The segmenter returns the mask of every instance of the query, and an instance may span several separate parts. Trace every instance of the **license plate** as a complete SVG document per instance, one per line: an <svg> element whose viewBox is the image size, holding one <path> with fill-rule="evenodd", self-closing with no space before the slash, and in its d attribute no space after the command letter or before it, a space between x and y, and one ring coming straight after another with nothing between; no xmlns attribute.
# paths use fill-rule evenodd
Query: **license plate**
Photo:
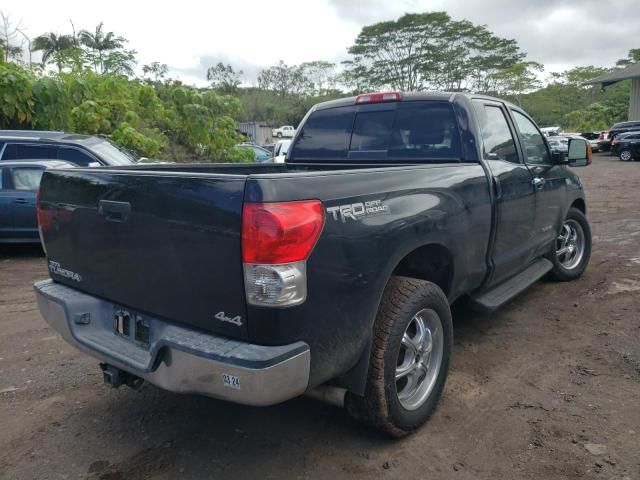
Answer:
<svg viewBox="0 0 640 480"><path fill-rule="evenodd" d="M239 390L241 388L240 385L240 381L239 377L232 375L227 374L223 374L223 385L226 387L237 389Z"/></svg>

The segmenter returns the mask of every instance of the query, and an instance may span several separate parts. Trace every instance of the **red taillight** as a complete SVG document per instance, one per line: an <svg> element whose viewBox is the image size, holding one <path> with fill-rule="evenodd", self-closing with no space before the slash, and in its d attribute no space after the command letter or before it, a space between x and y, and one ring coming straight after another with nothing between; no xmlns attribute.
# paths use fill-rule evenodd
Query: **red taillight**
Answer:
<svg viewBox="0 0 640 480"><path fill-rule="evenodd" d="M310 254L319 236L324 224L324 210L321 202L317 200L265 203L245 203L243 210L242 225L242 248L243 262L255 264L282 264L306 260Z"/></svg>
<svg viewBox="0 0 640 480"><path fill-rule="evenodd" d="M397 101L401 100L401 92L380 92L378 93L374 93L362 94L357 96L355 102L356 104L375 103L379 103Z"/></svg>
<svg viewBox="0 0 640 480"><path fill-rule="evenodd" d="M52 224L53 216L50 212L45 211L41 208L40 195L40 189L38 189L37 194L36 200L37 210L37 218L38 226L41 232L48 230Z"/></svg>

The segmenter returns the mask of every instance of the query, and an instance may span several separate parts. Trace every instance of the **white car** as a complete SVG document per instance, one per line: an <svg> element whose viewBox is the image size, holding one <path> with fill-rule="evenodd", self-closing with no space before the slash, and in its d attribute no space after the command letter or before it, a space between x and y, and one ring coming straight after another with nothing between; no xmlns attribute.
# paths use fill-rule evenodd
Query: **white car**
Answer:
<svg viewBox="0 0 640 480"><path fill-rule="evenodd" d="M281 126L281 127L274 129L272 129L272 137L283 138L283 137L287 137L291 138L294 136L295 132L295 128L292 126Z"/></svg>
<svg viewBox="0 0 640 480"><path fill-rule="evenodd" d="M285 163L285 160L287 152L291 143L291 140L281 140L276 143L273 152L273 163Z"/></svg>

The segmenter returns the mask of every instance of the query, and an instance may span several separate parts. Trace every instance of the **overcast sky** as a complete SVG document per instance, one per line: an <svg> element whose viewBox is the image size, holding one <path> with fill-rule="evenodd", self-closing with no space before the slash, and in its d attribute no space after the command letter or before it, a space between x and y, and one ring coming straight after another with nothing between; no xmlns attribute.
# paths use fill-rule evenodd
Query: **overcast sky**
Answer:
<svg viewBox="0 0 640 480"><path fill-rule="evenodd" d="M78 29L92 29L102 20L105 28L129 39L129 47L137 50L139 66L154 61L168 64L172 75L186 82L204 85L206 68L222 60L245 72L245 82L252 83L260 69L282 60L289 64L322 59L338 62L346 58L346 50L353 42L362 26L379 21L397 18L404 13L445 10L455 19L467 19L477 24L485 24L496 34L517 40L530 59L543 63L547 71L558 71L577 65L611 66L617 59L625 57L629 49L640 47L640 10L638 0L299 0L262 0L150 2L113 0L101 3L73 0L3 0L0 9L15 21L22 21L22 28L31 38L48 31L70 33L70 18Z"/></svg>

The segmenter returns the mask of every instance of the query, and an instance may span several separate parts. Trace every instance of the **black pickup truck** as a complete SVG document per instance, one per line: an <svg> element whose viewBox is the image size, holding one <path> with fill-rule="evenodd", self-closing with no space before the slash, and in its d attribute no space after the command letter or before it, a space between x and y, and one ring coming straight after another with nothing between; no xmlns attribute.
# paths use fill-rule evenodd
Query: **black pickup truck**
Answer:
<svg viewBox="0 0 640 480"><path fill-rule="evenodd" d="M395 92L363 95L315 105L300 124L284 165L150 165L49 170L44 174L39 195L38 220L51 278L35 285L40 310L47 322L70 343L99 359L108 383L137 386L144 380L171 391L200 394L248 405L271 405L305 393L340 394L348 411L356 418L398 437L417 428L429 417L444 387L452 346L451 303L462 297L484 311L496 309L547 273L561 281L576 279L585 269L590 258L591 239L582 184L568 165L587 165L592 155L585 139L572 139L567 156L553 156L537 126L522 109L494 98L461 94Z"/></svg>

